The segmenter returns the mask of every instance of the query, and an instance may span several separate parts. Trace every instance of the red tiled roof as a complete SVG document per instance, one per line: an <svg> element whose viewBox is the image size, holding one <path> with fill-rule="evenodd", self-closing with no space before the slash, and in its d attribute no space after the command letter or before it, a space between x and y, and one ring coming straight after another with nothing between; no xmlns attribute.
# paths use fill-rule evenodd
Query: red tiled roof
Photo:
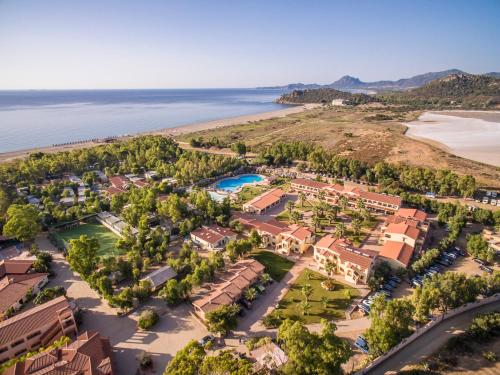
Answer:
<svg viewBox="0 0 500 375"><path fill-rule="evenodd" d="M32 266L34 261L32 260L21 260L11 259L9 260L4 260L0 261L0 277L11 274L24 274L28 272Z"/></svg>
<svg viewBox="0 0 500 375"><path fill-rule="evenodd" d="M242 225L248 229L256 229L262 232L275 236L289 229L288 225L284 223L280 222L275 219L264 219L260 216L254 216L243 213L238 212L233 215L233 219L239 221Z"/></svg>
<svg viewBox="0 0 500 375"><path fill-rule="evenodd" d="M374 252L370 252L352 247L351 244L344 239L338 239L330 235L326 235L317 242L315 246L322 254L331 253L338 255L342 263L348 262L356 265L364 270L369 269L376 255Z"/></svg>
<svg viewBox="0 0 500 375"><path fill-rule="evenodd" d="M256 197L250 201L245 204L246 205L251 206L257 209L262 210L280 201L285 194L283 190L279 188L274 188Z"/></svg>
<svg viewBox="0 0 500 375"><path fill-rule="evenodd" d="M29 290L33 288L44 279L48 277L48 273L28 273L23 275L16 275L6 276L0 280L0 312L4 312L19 301L25 297Z"/></svg>
<svg viewBox="0 0 500 375"><path fill-rule="evenodd" d="M114 375L114 371L111 359L111 346L108 339L101 336L96 332L87 332L82 334L74 341L64 347L53 350L40 353L29 358L24 362L19 363L6 370L6 375L74 375L78 374L85 375Z"/></svg>
<svg viewBox="0 0 500 375"><path fill-rule="evenodd" d="M204 241L211 244L215 244L221 240L225 237L231 237L237 234L226 228L221 227L217 225L212 225L208 227L202 227L195 230L191 232L192 235L199 238Z"/></svg>
<svg viewBox="0 0 500 375"><path fill-rule="evenodd" d="M58 312L62 310L69 309L69 304L65 297L61 296L41 305L35 307L4 321L0 322L0 345L4 345L7 344L18 337L23 337L32 332L44 326L58 321Z"/></svg>
<svg viewBox="0 0 500 375"><path fill-rule="evenodd" d="M290 182L293 184L302 185L310 187L317 189L321 189L326 188L331 186L330 184L318 181L302 178L296 178L298 179L294 179Z"/></svg>
<svg viewBox="0 0 500 375"><path fill-rule="evenodd" d="M395 214L395 215L404 218L408 218L415 219L419 221L425 221L427 218L427 214L424 212L420 210L413 208L399 208Z"/></svg>
<svg viewBox="0 0 500 375"><path fill-rule="evenodd" d="M390 223L387 227L385 231L387 233L392 233L405 235L415 240L417 240L418 237L420 233L419 229L411 225L409 225L405 223Z"/></svg>
<svg viewBox="0 0 500 375"><path fill-rule="evenodd" d="M112 186L119 188L123 188L124 186L129 184L129 180L122 176L114 176L109 178L109 181Z"/></svg>
<svg viewBox="0 0 500 375"><path fill-rule="evenodd" d="M360 197L364 199L371 200L382 203L394 205L401 206L402 202L402 200L400 197L373 192L366 191L359 188L354 188L356 189L352 189L352 192Z"/></svg>
<svg viewBox="0 0 500 375"><path fill-rule="evenodd" d="M312 231L305 227L296 225L292 225L291 227L290 225L290 231L286 232L286 234L287 234L302 242L306 240L311 237L312 237L313 233Z"/></svg>
<svg viewBox="0 0 500 375"><path fill-rule="evenodd" d="M414 251L413 247L405 243L396 241L387 241L383 246L379 254L381 256L391 259L396 260L400 262L406 267L408 266Z"/></svg>
<svg viewBox="0 0 500 375"><path fill-rule="evenodd" d="M108 194L113 195L122 193L126 191L124 189L112 186L110 186L105 190Z"/></svg>

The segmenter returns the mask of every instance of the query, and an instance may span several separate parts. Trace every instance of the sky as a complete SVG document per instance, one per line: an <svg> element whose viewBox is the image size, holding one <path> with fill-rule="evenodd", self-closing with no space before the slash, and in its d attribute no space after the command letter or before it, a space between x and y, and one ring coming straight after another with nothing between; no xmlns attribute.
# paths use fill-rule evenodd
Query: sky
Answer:
<svg viewBox="0 0 500 375"><path fill-rule="evenodd" d="M294 82L315 83L330 83L347 74L368 81L403 78L426 72L457 68L474 74L500 70L500 0L450 1L331 0L327 1L219 0L138 1L115 0L0 0L0 89L187 88L249 87L286 84Z"/></svg>

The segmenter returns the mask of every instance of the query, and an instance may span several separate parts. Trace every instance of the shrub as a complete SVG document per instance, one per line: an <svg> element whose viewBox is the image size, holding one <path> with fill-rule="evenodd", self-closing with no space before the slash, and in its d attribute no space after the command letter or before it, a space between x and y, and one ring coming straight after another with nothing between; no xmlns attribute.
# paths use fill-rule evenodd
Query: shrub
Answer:
<svg viewBox="0 0 500 375"><path fill-rule="evenodd" d="M151 309L147 309L142 312L139 318L138 323L139 328L146 330L154 326L159 320L159 316L155 310Z"/></svg>
<svg viewBox="0 0 500 375"><path fill-rule="evenodd" d="M151 367L153 362L150 354L144 351L138 355L138 359L140 364L140 366L142 369L146 369Z"/></svg>
<svg viewBox="0 0 500 375"><path fill-rule="evenodd" d="M262 322L266 328L270 329L271 328L278 328L281 324L283 320L283 319L277 311L273 311L262 319Z"/></svg>

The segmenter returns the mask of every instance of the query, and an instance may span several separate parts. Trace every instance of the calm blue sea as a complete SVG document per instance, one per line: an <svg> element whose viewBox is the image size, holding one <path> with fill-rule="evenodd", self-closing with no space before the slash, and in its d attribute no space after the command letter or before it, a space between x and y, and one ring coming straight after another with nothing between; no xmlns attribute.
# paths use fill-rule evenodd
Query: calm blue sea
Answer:
<svg viewBox="0 0 500 375"><path fill-rule="evenodd" d="M4 152L89 139L130 134L225 118L277 110L287 106L272 102L282 94L282 90L254 89L164 89L160 90L128 90L12 91L0 91L0 152Z"/></svg>

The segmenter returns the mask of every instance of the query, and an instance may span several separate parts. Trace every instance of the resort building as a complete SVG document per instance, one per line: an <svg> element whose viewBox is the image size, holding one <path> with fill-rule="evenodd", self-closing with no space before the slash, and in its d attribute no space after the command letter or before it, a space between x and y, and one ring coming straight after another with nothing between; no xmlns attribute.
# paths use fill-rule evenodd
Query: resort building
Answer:
<svg viewBox="0 0 500 375"><path fill-rule="evenodd" d="M355 207L358 201L362 201L368 209L386 213L392 213L396 211L401 207L402 201L400 197L396 196L372 192L366 191L357 187L351 188L347 188L341 185L322 182L302 178L298 178L291 181L291 190L301 192L315 196L318 196L320 192L324 193L325 201L331 204L335 204L340 196L347 197L350 205Z"/></svg>
<svg viewBox="0 0 500 375"><path fill-rule="evenodd" d="M482 233L482 237L487 241L489 247L498 253L500 252L500 233L497 231L487 229L483 229Z"/></svg>
<svg viewBox="0 0 500 375"><path fill-rule="evenodd" d="M65 374L70 375L112 375L117 374L113 367L112 357L112 348L110 344L109 339L102 337L99 333L87 331L78 336L76 340L60 348L42 352L28 358L24 361L20 362L9 368L5 371L4 375L61 375Z"/></svg>
<svg viewBox="0 0 500 375"><path fill-rule="evenodd" d="M390 265L392 269L403 268L408 268L414 252L415 248L407 243L395 241L386 241L383 246L380 252L379 251L379 256Z"/></svg>
<svg viewBox="0 0 500 375"><path fill-rule="evenodd" d="M66 298L62 296L41 305L35 307L6 320L0 322L0 364L8 360L49 345L62 336L67 336L71 337L77 333L77 326L74 317L72 308Z"/></svg>
<svg viewBox="0 0 500 375"><path fill-rule="evenodd" d="M5 260L0 262L0 313L3 317L7 313L15 311L19 309L28 301L29 297L38 294L41 289L48 283L48 273L38 273L33 270L33 260Z"/></svg>
<svg viewBox="0 0 500 375"><path fill-rule="evenodd" d="M261 237L262 240L261 245L262 248L268 248L275 249L277 244L278 236L289 229L288 225L275 219L271 219L263 220L262 217L249 215L242 213L237 213L233 215L233 220L237 220L242 224L245 231L248 235L252 230L256 230Z"/></svg>
<svg viewBox="0 0 500 375"><path fill-rule="evenodd" d="M204 226L193 231L190 234L191 241L199 246L204 249L214 251L219 250L223 250L225 246L228 242L232 240L236 240L237 234L227 228L222 227L215 224L210 226Z"/></svg>
<svg viewBox="0 0 500 375"><path fill-rule="evenodd" d="M122 236L124 229L130 226L130 230L133 235L137 235L138 231L137 229L124 222L123 220L106 211L104 211L97 214L96 218L100 223L113 232L119 236Z"/></svg>
<svg viewBox="0 0 500 375"><path fill-rule="evenodd" d="M287 194L280 188L274 188L254 198L248 202L243 205L243 211L256 214L262 214L274 207L280 204Z"/></svg>
<svg viewBox="0 0 500 375"><path fill-rule="evenodd" d="M333 265L334 273L338 273L344 276L345 280L354 284L366 284L378 253L367 250L363 250L353 247L351 243L345 239L338 239L330 235L326 235L317 242L314 247L314 258L319 269L326 271L328 262Z"/></svg>
<svg viewBox="0 0 500 375"><path fill-rule="evenodd" d="M277 345L273 342L271 342L258 347L250 352L251 356L256 360L257 365L255 369L257 371L267 368L269 370L274 370L284 365L288 360L288 358L284 351Z"/></svg>
<svg viewBox="0 0 500 375"><path fill-rule="evenodd" d="M241 260L230 266L223 274L219 275L216 281L203 286L206 292L197 298L193 298L192 304L196 313L200 318L205 319L206 314L224 305L229 305L238 301L243 295L246 289L250 287L259 280L264 271L264 265L253 259Z"/></svg>
<svg viewBox="0 0 500 375"><path fill-rule="evenodd" d="M169 266L164 266L150 273L144 277L141 281L149 281L151 285L152 290L155 291L162 287L167 281L177 276L177 274L173 268Z"/></svg>
<svg viewBox="0 0 500 375"><path fill-rule="evenodd" d="M407 244L415 248L420 235L420 230L415 226L413 222L404 222L396 223L391 223L387 225L383 231L382 242L385 243L388 241L402 242Z"/></svg>
<svg viewBox="0 0 500 375"><path fill-rule="evenodd" d="M291 253L302 254L304 253L313 245L315 238L314 232L308 228L294 224L290 226L289 225L289 229L279 234L276 243L276 251L285 255L290 255Z"/></svg>

